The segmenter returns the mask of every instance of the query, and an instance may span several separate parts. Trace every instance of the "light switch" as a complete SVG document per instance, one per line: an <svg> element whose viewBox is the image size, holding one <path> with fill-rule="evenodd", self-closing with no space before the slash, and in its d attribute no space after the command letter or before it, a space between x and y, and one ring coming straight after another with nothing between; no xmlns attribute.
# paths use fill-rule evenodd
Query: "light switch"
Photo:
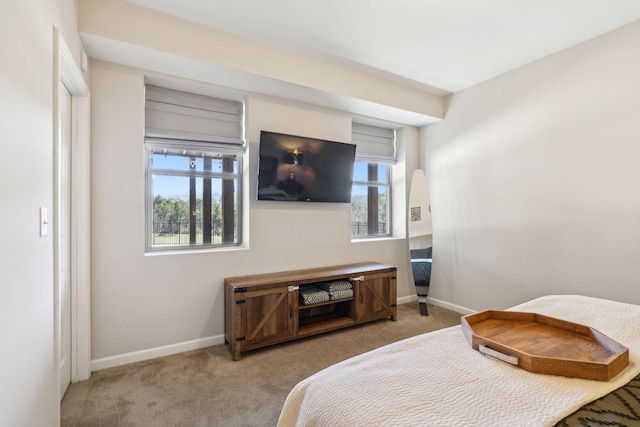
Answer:
<svg viewBox="0 0 640 427"><path fill-rule="evenodd" d="M46 236L48 233L48 212L47 208L44 207L40 207L40 236Z"/></svg>
<svg viewBox="0 0 640 427"><path fill-rule="evenodd" d="M83 49L81 52L81 68L82 72L86 72L88 68L88 59L87 55Z"/></svg>

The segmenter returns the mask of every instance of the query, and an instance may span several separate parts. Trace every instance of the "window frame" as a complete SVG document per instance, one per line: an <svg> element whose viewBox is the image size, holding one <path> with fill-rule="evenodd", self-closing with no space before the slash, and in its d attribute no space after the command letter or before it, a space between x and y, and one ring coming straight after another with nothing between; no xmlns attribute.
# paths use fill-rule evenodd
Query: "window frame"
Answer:
<svg viewBox="0 0 640 427"><path fill-rule="evenodd" d="M386 175L387 179L386 182L378 180L374 181L369 180L365 181L361 181L353 180L353 186L377 187L385 187L387 196L386 211L386 215L387 219L386 224L386 233L370 234L368 225L367 230L367 234L353 234L353 217L350 218L351 226L351 240L361 240L387 238L391 238L393 236L392 229L392 181L393 162L383 161L373 161L370 159L359 159L356 157L354 164L354 172L355 170L355 164L362 163L366 165L367 169L372 165L381 166L379 165L384 165L387 171ZM369 197L367 197L367 212L371 211L370 206ZM352 200L351 205L353 205L353 188L352 191Z"/></svg>
<svg viewBox="0 0 640 427"><path fill-rule="evenodd" d="M145 252L150 253L156 253L182 251L190 251L213 250L243 246L243 201L244 197L243 178L243 171L244 149L236 148L225 148L218 144L187 141L165 140L153 138L146 138L144 145L145 161ZM232 243L205 243L153 246L153 230L154 224L153 213L153 205L154 197L152 180L154 175L198 178L233 179L236 184L236 191L237 207L234 213L236 220L236 241ZM190 170L181 171L169 169L153 169L150 163L152 151L165 149L196 151L217 155L235 155L237 163L237 172L194 171Z"/></svg>
<svg viewBox="0 0 640 427"><path fill-rule="evenodd" d="M197 87L157 78L145 76L144 87L144 138L143 142L145 183L144 206L145 254L184 251L216 250L240 247L244 245L245 224L247 217L244 211L246 179L246 140L245 136L246 114L246 96L229 92L223 93L204 87ZM182 234L183 229L178 230L179 235L186 234L189 243L154 244L154 198L158 195L171 198L170 192L154 194L153 175L168 177L185 177L187 182L179 184L179 190L184 185L188 198L181 197L191 209L200 210L199 219L192 221L191 212L187 212L190 231ZM151 146L161 153L165 149L174 151L171 155L184 158L187 163L174 170L169 163L166 168L154 170L151 164ZM198 161L196 171L189 166L189 157L198 157L204 154L216 167L209 167ZM215 214L219 202L220 207L221 235L223 239L218 239L215 232L220 224L214 224ZM233 164L235 172L222 172L232 169L230 161L219 159L223 155L234 155ZM211 227L202 225L204 218L211 219ZM209 189L217 195L219 190L220 198L209 197ZM210 202L210 209L201 207L205 201ZM211 233L211 238L204 236L204 230ZM223 214L231 209L231 217ZM204 171L204 167L216 170ZM202 231L198 234L198 225Z"/></svg>

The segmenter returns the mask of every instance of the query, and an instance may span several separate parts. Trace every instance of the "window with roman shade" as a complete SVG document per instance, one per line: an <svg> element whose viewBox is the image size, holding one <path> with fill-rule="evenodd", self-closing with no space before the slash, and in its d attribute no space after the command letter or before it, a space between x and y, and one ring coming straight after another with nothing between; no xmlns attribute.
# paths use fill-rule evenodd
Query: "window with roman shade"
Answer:
<svg viewBox="0 0 640 427"><path fill-rule="evenodd" d="M356 144L356 155L354 167L351 208L352 236L358 238L390 236L391 214L391 166L397 163L395 141L395 130L393 129L358 123L352 123L352 142Z"/></svg>
<svg viewBox="0 0 640 427"><path fill-rule="evenodd" d="M244 152L244 106L242 102L160 87L153 85L145 85L145 137L147 197L147 250L153 251L170 249L236 246L241 243L241 194L242 160Z"/></svg>

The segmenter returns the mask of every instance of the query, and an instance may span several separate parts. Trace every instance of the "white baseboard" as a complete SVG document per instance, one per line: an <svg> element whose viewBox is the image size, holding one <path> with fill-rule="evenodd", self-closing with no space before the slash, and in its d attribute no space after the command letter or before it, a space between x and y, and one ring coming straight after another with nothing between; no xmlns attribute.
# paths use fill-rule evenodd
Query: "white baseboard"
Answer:
<svg viewBox="0 0 640 427"><path fill-rule="evenodd" d="M433 297L427 297L427 302L432 305L444 308L464 315L476 313L476 311L457 305L449 303L448 302L432 298ZM397 304L403 304L417 302L418 300L417 295L413 295L409 296L403 297L397 299Z"/></svg>
<svg viewBox="0 0 640 427"><path fill-rule="evenodd" d="M225 343L225 339L224 334L204 338L153 348L91 360L91 372L109 368L170 355L192 350L204 348ZM472 314L476 312L467 308L429 297L427 297L427 301L431 304L463 314ZM397 299L397 304L415 303L418 299L417 295L412 295L403 297Z"/></svg>
<svg viewBox="0 0 640 427"><path fill-rule="evenodd" d="M187 351L204 348L225 343L224 333L220 335L214 336L153 348L91 360L91 372L124 365L131 363L142 361L175 354ZM403 297L398 299L398 304L403 304L417 301L417 295Z"/></svg>
<svg viewBox="0 0 640 427"><path fill-rule="evenodd" d="M417 295L410 295L412 296L400 297L402 298L397 298L397 304L403 304L410 303L418 301L418 299Z"/></svg>
<svg viewBox="0 0 640 427"><path fill-rule="evenodd" d="M454 304L448 303L448 302L429 297L427 297L427 302L435 306L441 307L465 315L472 314L478 312L475 310L471 310L471 309Z"/></svg>
<svg viewBox="0 0 640 427"><path fill-rule="evenodd" d="M141 361L147 360L179 353L208 347L225 343L224 334L214 336L153 348L133 352L91 360L91 372L95 371Z"/></svg>

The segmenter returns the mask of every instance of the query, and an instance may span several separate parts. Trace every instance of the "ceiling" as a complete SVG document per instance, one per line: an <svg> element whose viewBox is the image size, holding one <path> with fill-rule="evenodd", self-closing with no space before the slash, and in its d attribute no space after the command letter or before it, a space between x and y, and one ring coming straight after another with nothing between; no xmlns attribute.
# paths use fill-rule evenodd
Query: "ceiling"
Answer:
<svg viewBox="0 0 640 427"><path fill-rule="evenodd" d="M456 92L553 53L585 41L640 19L640 1L634 0L326 0L318 1L282 0L127 0L132 3L213 27L228 32L345 65L430 91L439 95Z"/></svg>

